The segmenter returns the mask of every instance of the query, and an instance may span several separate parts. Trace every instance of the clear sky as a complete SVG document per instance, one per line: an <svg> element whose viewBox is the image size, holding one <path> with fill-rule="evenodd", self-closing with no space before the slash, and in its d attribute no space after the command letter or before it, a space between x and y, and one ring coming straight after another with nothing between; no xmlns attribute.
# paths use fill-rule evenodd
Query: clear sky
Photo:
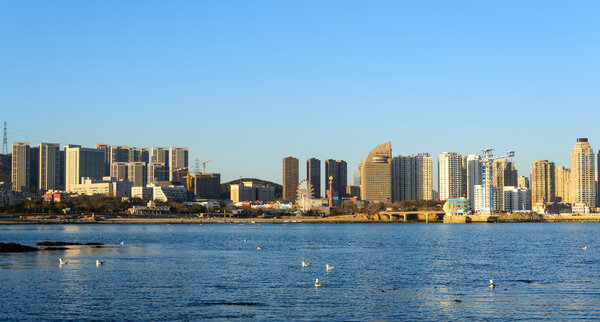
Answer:
<svg viewBox="0 0 600 322"><path fill-rule="evenodd" d="M305 177L305 160L309 157L343 159L348 162L349 181L358 161L379 144L392 140L393 155L431 152L437 161L437 154L448 151L471 155L487 145L501 153L510 149L517 151L514 159L520 174L529 174L531 161L548 159L569 167L569 155L577 137L588 137L595 151L600 147L600 135L597 124L600 113L600 1L254 1L1 1L0 6L0 117L9 123L9 142L20 140L79 144L92 147L97 143L137 146L190 146L190 159L213 160L206 169L222 173L223 182L243 176L256 177L281 182L282 158L291 155L300 159L301 178Z"/></svg>

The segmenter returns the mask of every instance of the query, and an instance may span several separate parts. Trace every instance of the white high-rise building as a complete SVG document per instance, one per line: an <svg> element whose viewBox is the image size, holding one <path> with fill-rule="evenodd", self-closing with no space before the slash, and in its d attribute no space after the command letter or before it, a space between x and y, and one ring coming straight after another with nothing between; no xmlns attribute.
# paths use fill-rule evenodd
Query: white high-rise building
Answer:
<svg viewBox="0 0 600 322"><path fill-rule="evenodd" d="M574 203L583 203L589 207L594 207L596 200L595 169L595 156L593 150L590 145L587 138L578 138L576 144L573 149L571 155L571 201Z"/></svg>
<svg viewBox="0 0 600 322"><path fill-rule="evenodd" d="M506 186L503 188L504 198L504 210L509 211L525 211L530 210L529 207L530 202L528 201L530 195L528 189L511 186Z"/></svg>
<svg viewBox="0 0 600 322"><path fill-rule="evenodd" d="M462 197L462 157L460 154L453 152L445 152L439 156L438 161L439 183L438 181L439 187L440 200L445 200Z"/></svg>
<svg viewBox="0 0 600 322"><path fill-rule="evenodd" d="M473 211L478 212L483 212L483 203L484 199L483 192L483 185L474 185L474 198L475 202L473 205ZM491 192L493 196L493 204L490 211L500 211L502 207L501 206L500 189L495 186L491 186ZM487 200L489 200L489 196L487 196Z"/></svg>
<svg viewBox="0 0 600 322"><path fill-rule="evenodd" d="M472 205L475 205L475 201L474 186L482 184L482 170L481 157L478 155L469 155L467 158L467 198L470 199Z"/></svg>
<svg viewBox="0 0 600 322"><path fill-rule="evenodd" d="M87 148L83 148L77 145L67 145L65 148L65 189L67 192L71 192L71 188L81 183L81 178L87 177L90 178L101 178L105 171L104 153L102 150Z"/></svg>

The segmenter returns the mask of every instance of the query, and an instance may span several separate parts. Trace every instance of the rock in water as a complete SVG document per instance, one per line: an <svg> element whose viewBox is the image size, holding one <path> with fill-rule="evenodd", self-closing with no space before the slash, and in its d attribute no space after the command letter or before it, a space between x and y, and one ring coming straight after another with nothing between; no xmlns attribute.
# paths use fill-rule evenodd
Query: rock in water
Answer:
<svg viewBox="0 0 600 322"><path fill-rule="evenodd" d="M25 245L23 245L15 243L0 243L0 253L15 252L23 252L38 251L38 248L33 247Z"/></svg>

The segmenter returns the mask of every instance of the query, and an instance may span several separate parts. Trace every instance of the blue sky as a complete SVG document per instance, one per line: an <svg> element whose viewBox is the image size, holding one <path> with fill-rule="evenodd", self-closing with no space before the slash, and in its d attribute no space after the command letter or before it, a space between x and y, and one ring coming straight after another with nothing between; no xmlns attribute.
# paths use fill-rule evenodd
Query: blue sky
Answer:
<svg viewBox="0 0 600 322"><path fill-rule="evenodd" d="M301 159L301 177L305 176L305 160L309 157L343 159L349 163L349 179L358 161L374 147L389 140L395 154L457 152L471 155L487 145L501 152L513 149L519 174L529 174L529 163L538 159L548 159L569 167L569 153L577 137L588 137L595 150L600 147L597 127L600 77L600 1L140 1L6 1L0 1L0 102L2 119L9 123L9 141L23 140L81 144L88 147L98 143L138 146L190 146L190 159L211 160L206 170L221 172L224 182L242 176L281 181L281 158L291 155Z"/></svg>

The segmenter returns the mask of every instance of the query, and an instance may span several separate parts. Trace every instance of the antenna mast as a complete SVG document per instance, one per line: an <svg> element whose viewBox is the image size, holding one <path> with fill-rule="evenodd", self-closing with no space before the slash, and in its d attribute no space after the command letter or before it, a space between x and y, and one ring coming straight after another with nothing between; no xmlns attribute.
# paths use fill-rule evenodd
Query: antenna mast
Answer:
<svg viewBox="0 0 600 322"><path fill-rule="evenodd" d="M7 135L7 123L8 122L4 121L4 130L3 139L2 154L7 155L8 153Z"/></svg>

